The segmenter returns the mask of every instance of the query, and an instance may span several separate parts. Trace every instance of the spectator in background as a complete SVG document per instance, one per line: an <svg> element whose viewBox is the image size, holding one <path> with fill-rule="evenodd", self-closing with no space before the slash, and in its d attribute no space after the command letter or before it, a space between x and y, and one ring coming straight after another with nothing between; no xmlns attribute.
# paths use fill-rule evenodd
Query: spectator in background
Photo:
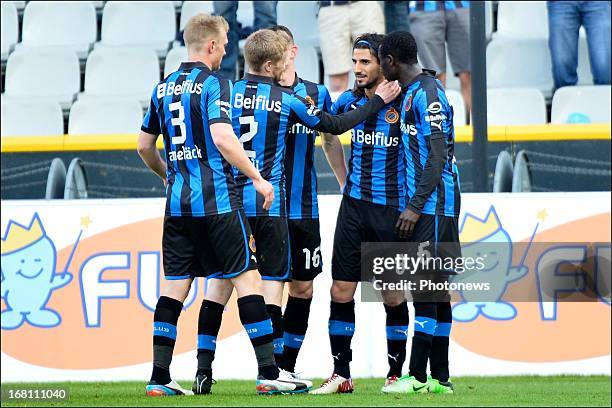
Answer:
<svg viewBox="0 0 612 408"><path fill-rule="evenodd" d="M384 1L384 11L386 34L395 31L409 31L408 12L409 1L393 0L388 1Z"/></svg>
<svg viewBox="0 0 612 408"><path fill-rule="evenodd" d="M229 24L230 28L228 35L229 42L226 48L226 54L222 61L221 68L219 72L223 77L232 81L236 79L236 65L239 51L238 43L241 38L240 34L245 28L240 28L237 18L238 1L213 1L215 15L223 16ZM246 37L251 32L277 24L277 1L253 1L254 15L254 20L252 30L245 31Z"/></svg>
<svg viewBox="0 0 612 408"><path fill-rule="evenodd" d="M469 1L410 1L409 16L410 31L416 39L419 59L423 68L435 70L438 78L446 88L447 71L446 62L446 53L447 49L454 74L459 77L462 96L466 104L468 118L471 107L471 78L469 40Z"/></svg>
<svg viewBox="0 0 612 408"><path fill-rule="evenodd" d="M354 39L366 32L385 34L385 21L382 8L379 2L375 1L319 1L318 23L321 41L320 45L324 67L325 74L329 76L329 91L333 93L342 92L348 89L349 72L352 68L352 47Z"/></svg>
<svg viewBox="0 0 612 408"><path fill-rule="evenodd" d="M611 3L607 1L547 1L549 25L549 46L551 54L553 76L555 89L565 86L577 85L578 46L579 30L581 24L585 27L589 52L589 56L594 84L611 84Z"/></svg>

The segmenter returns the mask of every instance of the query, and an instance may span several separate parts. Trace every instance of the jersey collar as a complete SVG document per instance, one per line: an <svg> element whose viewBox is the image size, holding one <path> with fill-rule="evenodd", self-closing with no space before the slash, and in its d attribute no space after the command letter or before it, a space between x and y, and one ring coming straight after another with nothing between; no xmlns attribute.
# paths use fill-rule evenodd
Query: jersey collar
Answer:
<svg viewBox="0 0 612 408"><path fill-rule="evenodd" d="M193 62L182 62L179 68L180 70L196 68L200 68L208 71L212 70L205 64L199 61L194 61L196 62L191 61Z"/></svg>
<svg viewBox="0 0 612 408"><path fill-rule="evenodd" d="M273 78L249 73L244 74L244 79L250 81L262 83L275 84Z"/></svg>
<svg viewBox="0 0 612 408"><path fill-rule="evenodd" d="M428 69L422 68L422 72L415 77L411 82L406 85L402 87L402 93L404 93L413 85L420 80L422 76L430 76L434 78L436 78L436 72L437 71Z"/></svg>

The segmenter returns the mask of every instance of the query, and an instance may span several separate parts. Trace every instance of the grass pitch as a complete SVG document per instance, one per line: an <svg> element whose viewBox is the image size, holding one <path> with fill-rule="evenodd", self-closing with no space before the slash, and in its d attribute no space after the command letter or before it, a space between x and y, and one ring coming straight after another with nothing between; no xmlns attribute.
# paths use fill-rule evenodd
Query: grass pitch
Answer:
<svg viewBox="0 0 612 408"><path fill-rule="evenodd" d="M611 406L611 378L607 376L514 376L510 377L454 377L455 395L436 395L430 394L389 396L379 392L385 379L355 379L355 393L350 394L317 396L313 395L263 396L256 395L254 381L239 381L221 380L214 386L212 395L185 397L144 397L144 382L84 383L2 383L3 395L2 406L224 406L243 406L247 407L266 406L289 406L293 407L312 406L330 406L334 407L349 406L551 406ZM6 391L17 387L21 389L29 387L41 388L64 387L69 389L70 396L68 401L50 403L50 401L31 401L9 402L6 398ZM184 388L190 387L191 381L179 381ZM314 384L321 384L318 379Z"/></svg>

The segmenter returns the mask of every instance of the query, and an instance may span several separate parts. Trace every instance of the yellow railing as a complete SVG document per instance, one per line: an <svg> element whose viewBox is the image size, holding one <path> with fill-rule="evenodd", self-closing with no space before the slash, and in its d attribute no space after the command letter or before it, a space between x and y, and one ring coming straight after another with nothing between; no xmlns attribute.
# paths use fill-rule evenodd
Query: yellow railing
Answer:
<svg viewBox="0 0 612 408"><path fill-rule="evenodd" d="M46 136L0 136L1 153L20 152L88 151L135 150L137 143L137 134L105 134L103 135L68 135ZM490 126L488 130L488 141L493 142L559 141L582 140L611 140L611 129L610 124L587 124L557 125L548 124L540 125ZM455 129L456 141L460 143L468 143L472 141L473 135L472 126L457 126ZM351 136L349 131L339 137L344 145L349 145ZM157 144L159 148L163 148L163 143L160 137ZM317 138L317 145L320 146L320 138Z"/></svg>

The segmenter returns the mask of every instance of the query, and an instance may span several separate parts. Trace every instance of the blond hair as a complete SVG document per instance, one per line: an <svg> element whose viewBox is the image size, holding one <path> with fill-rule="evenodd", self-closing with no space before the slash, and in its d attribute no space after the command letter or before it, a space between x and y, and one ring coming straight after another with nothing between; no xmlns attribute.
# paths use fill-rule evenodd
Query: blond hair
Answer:
<svg viewBox="0 0 612 408"><path fill-rule="evenodd" d="M199 52L207 41L212 39L216 39L229 31L229 26L226 20L221 16L213 16L203 13L199 13L188 20L184 30L183 37L185 44L188 49L193 49Z"/></svg>
<svg viewBox="0 0 612 408"><path fill-rule="evenodd" d="M282 60L290 44L287 36L268 29L261 29L251 34L246 40L244 48L244 56L247 63L250 68L257 71L261 70L262 66L266 61L270 61L274 64Z"/></svg>

